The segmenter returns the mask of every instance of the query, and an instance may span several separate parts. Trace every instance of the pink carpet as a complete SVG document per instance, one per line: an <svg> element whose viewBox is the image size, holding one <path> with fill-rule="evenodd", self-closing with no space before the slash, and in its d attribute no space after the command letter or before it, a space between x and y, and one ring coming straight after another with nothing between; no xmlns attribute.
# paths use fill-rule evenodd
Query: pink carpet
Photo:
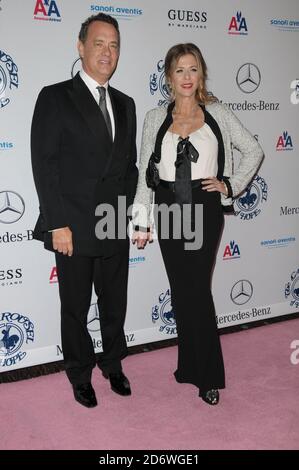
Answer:
<svg viewBox="0 0 299 470"><path fill-rule="evenodd" d="M176 362L176 346L159 350L130 356L124 361L124 370L130 379L133 393L131 397L119 397L111 391L108 382L100 374L99 370L94 370L93 383L100 405L93 409L87 409L74 402L71 388L63 372L29 380L1 385L0 416L2 427L0 449L119 449L123 450L144 449L184 450L217 449L299 449L299 409L298 405L299 365L292 364L290 358L292 351L290 345L293 340L299 340L299 318L287 321L221 336L226 369L227 388L221 392L220 403L215 408L205 404L197 395L197 390L194 386L176 383L172 375Z"/></svg>

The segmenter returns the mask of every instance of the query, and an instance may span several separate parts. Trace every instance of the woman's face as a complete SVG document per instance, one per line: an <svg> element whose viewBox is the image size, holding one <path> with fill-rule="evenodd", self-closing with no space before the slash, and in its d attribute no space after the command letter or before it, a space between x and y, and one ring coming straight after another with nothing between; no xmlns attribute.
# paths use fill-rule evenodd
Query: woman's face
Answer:
<svg viewBox="0 0 299 470"><path fill-rule="evenodd" d="M194 96L199 85L201 77L201 71L198 62L193 54L187 54L180 57L172 71L170 79L172 89L174 93L176 98L179 96L183 97L187 97Z"/></svg>

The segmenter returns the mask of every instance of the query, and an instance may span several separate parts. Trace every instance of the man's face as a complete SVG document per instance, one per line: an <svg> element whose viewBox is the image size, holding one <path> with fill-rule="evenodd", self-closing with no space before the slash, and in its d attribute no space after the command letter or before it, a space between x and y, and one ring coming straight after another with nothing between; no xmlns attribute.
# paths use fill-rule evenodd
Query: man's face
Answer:
<svg viewBox="0 0 299 470"><path fill-rule="evenodd" d="M82 61L83 70L101 85L108 81L116 68L119 56L119 43L118 34L113 25L100 21L94 21L89 25L88 29L87 38L83 44L80 40L78 43L78 49Z"/></svg>

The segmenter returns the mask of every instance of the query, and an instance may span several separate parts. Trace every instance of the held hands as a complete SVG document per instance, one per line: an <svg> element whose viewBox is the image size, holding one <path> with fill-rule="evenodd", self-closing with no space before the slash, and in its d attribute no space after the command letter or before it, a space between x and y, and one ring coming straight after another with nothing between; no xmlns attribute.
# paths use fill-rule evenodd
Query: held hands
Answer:
<svg viewBox="0 0 299 470"><path fill-rule="evenodd" d="M228 191L227 187L223 181L219 181L216 177L209 177L211 178L207 178L202 181L202 189L203 189L209 192L216 191L217 191L224 194L226 197L228 193Z"/></svg>
<svg viewBox="0 0 299 470"><path fill-rule="evenodd" d="M52 238L53 246L54 250L55 250L65 255L72 256L73 252L72 233L68 226L60 229L58 229L52 232Z"/></svg>
<svg viewBox="0 0 299 470"><path fill-rule="evenodd" d="M132 237L132 242L134 245L137 241L137 247L138 249L142 249L146 246L147 242L151 243L153 241L152 232L134 231Z"/></svg>

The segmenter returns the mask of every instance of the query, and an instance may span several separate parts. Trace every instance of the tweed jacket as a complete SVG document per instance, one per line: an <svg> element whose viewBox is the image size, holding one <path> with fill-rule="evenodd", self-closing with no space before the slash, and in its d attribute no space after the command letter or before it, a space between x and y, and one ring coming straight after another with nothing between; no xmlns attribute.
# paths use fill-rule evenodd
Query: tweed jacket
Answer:
<svg viewBox="0 0 299 470"><path fill-rule="evenodd" d="M263 157L263 150L256 140L227 106L218 102L214 102L205 106L206 111L211 114L216 121L221 131L224 147L224 166L223 179L228 180L232 197L227 197L221 193L221 204L225 207L232 205L232 198L237 197L247 186L256 172L260 164ZM163 107L159 107L148 111L145 117L143 128L139 166L139 176L136 195L134 201L132 214L134 226L144 227L148 227L153 223L151 218L153 199L153 190L146 185L146 172L149 160L154 150L158 130L164 121L167 114L167 109ZM240 164L234 169L233 153L233 148L239 150L241 154Z"/></svg>

